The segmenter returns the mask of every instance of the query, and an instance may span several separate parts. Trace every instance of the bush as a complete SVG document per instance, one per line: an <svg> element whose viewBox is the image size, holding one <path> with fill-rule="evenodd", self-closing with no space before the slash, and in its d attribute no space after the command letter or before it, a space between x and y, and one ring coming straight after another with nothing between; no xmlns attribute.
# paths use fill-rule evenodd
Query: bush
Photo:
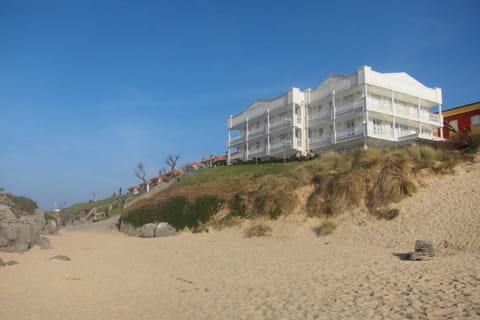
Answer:
<svg viewBox="0 0 480 320"><path fill-rule="evenodd" d="M318 226L313 228L314 233L318 236L317 237L326 235L331 234L336 228L336 224L329 220L325 220Z"/></svg>
<svg viewBox="0 0 480 320"><path fill-rule="evenodd" d="M156 206L151 205L143 207L130 211L122 217L123 221L131 224L135 227L140 227L147 223L160 222L166 222L173 226L176 230L181 230L189 227L193 232L197 232L200 225L209 221L212 216L216 214L221 207L223 201L215 196L207 195L196 197L193 201L188 201L187 198L182 196L174 197Z"/></svg>
<svg viewBox="0 0 480 320"><path fill-rule="evenodd" d="M391 153L386 159L376 179L373 189L369 193L368 206L371 211L377 208L385 206L393 202L394 203L398 202L406 196L412 195L416 190L415 180L412 174L412 170L413 164L400 153Z"/></svg>
<svg viewBox="0 0 480 320"><path fill-rule="evenodd" d="M259 237L271 235L272 229L271 227L264 224L258 224L254 226L253 226L246 230L245 235L245 237L249 238L254 237Z"/></svg>
<svg viewBox="0 0 480 320"><path fill-rule="evenodd" d="M11 194L7 194L7 196L9 200L12 204L13 210L16 215L26 213L33 214L34 210L38 208L37 203L34 201L26 197L20 196L16 196Z"/></svg>

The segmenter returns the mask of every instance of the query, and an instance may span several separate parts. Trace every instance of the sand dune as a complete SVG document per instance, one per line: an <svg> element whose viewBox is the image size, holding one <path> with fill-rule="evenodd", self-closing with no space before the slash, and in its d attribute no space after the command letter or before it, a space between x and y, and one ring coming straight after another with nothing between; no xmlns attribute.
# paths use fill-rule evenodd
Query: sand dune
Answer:
<svg viewBox="0 0 480 320"><path fill-rule="evenodd" d="M18 265L0 268L0 319L383 319L445 319L480 318L480 194L478 190L480 178L479 163L462 168L454 175L431 179L419 193L399 204L401 216L392 221L377 221L362 213L346 214L336 220L338 227L332 235L317 237L310 229L320 221L291 216L272 223L274 231L271 237L245 239L241 228L195 235L187 233L168 238L146 239L128 237L104 225L78 230L63 230L60 235L50 237L54 249L46 250L35 248L24 254L0 253L2 260L18 260ZM433 260L418 262L402 261L391 253L412 251L416 239L431 239L438 254ZM68 255L72 261L49 260L56 255Z"/></svg>

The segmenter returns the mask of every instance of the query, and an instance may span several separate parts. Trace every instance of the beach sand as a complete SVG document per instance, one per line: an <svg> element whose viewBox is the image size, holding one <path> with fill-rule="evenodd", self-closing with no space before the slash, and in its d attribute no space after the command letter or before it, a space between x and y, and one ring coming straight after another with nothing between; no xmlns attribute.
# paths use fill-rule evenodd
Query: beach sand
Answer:
<svg viewBox="0 0 480 320"><path fill-rule="evenodd" d="M337 229L330 235L317 237L311 229L321 222L317 219L306 219L299 215L291 215L272 223L273 233L271 237L245 238L242 233L249 223L240 228L197 234L183 233L175 237L146 239L129 237L103 225L61 231L59 235L49 237L54 249L42 250L36 247L23 254L0 252L2 261L16 260L19 264L0 268L0 319L277 319L480 319L480 164L459 168L455 174L429 179L417 194L400 203L401 216L392 221L378 221L361 212L349 213L336 219ZM437 256L427 261L403 261L393 254L413 251L416 239L432 240ZM55 255L67 255L72 261L49 260Z"/></svg>

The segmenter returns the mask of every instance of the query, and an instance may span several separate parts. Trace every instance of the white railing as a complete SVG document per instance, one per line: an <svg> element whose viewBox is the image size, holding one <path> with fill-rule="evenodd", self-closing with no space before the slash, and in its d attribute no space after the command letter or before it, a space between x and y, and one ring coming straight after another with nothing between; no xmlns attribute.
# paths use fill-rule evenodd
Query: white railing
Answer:
<svg viewBox="0 0 480 320"><path fill-rule="evenodd" d="M263 147L259 148L253 149L249 151L249 156L254 157L260 155L264 155L265 153L265 149L266 148Z"/></svg>
<svg viewBox="0 0 480 320"><path fill-rule="evenodd" d="M321 112L311 113L309 116L309 120L310 124L317 123L321 122L322 121L330 120L331 118L330 110L328 110Z"/></svg>
<svg viewBox="0 0 480 320"><path fill-rule="evenodd" d="M384 113L392 114L392 105L390 100L382 100L376 99L372 97L368 97L367 100L367 109L369 110L373 110L378 111Z"/></svg>
<svg viewBox="0 0 480 320"><path fill-rule="evenodd" d="M290 118L282 118L284 119L275 120L270 122L270 130L291 126L292 122L292 119Z"/></svg>
<svg viewBox="0 0 480 320"><path fill-rule="evenodd" d="M351 128L353 129L344 130L337 132L336 139L338 141L348 140L355 139L361 136L363 136L364 133L362 128Z"/></svg>
<svg viewBox="0 0 480 320"><path fill-rule="evenodd" d="M319 136L310 138L309 141L309 147L312 148L316 148L331 144L331 136L329 135L322 135L324 136Z"/></svg>
<svg viewBox="0 0 480 320"><path fill-rule="evenodd" d="M231 145L240 143L241 142L244 140L244 136L243 135L240 135L236 136L230 138L230 143Z"/></svg>
<svg viewBox="0 0 480 320"><path fill-rule="evenodd" d="M261 127L254 128L249 130L249 137L259 136L265 133L265 126L259 126Z"/></svg>
<svg viewBox="0 0 480 320"><path fill-rule="evenodd" d="M270 153L275 153L277 152L289 150L291 146L291 142L289 141L285 143L279 143L270 145Z"/></svg>
<svg viewBox="0 0 480 320"><path fill-rule="evenodd" d="M336 105L335 107L336 115L341 114L353 111L359 109L361 109L363 106L363 101L361 100L357 100L350 103Z"/></svg>
<svg viewBox="0 0 480 320"><path fill-rule="evenodd" d="M421 115L422 120L432 122L439 123L441 122L439 114L434 114L427 111L423 111Z"/></svg>
<svg viewBox="0 0 480 320"><path fill-rule="evenodd" d="M381 138L391 140L395 139L394 138L394 133L392 128L387 126L376 126L372 124L368 124L368 136Z"/></svg>

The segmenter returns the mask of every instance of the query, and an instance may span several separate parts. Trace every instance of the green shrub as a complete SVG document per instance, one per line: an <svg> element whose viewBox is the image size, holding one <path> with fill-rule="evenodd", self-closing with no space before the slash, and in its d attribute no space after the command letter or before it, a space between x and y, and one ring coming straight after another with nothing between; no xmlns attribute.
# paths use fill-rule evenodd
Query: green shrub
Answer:
<svg viewBox="0 0 480 320"><path fill-rule="evenodd" d="M20 196L16 196L11 194L7 194L7 197L12 204L13 210L16 215L26 213L32 214L38 207L36 202L26 197Z"/></svg>
<svg viewBox="0 0 480 320"><path fill-rule="evenodd" d="M215 196L207 195L202 195L189 202L185 196L174 197L156 206L145 206L129 212L121 218L123 221L131 224L136 227L140 227L147 223L164 222L168 223L178 230L189 228L194 232L198 231L198 227L202 224L208 222L211 217L216 214L222 205L223 201Z"/></svg>
<svg viewBox="0 0 480 320"><path fill-rule="evenodd" d="M236 193L231 200L229 205L230 209L230 212L232 216L243 217L245 217L246 213L246 204L245 197L238 193Z"/></svg>

